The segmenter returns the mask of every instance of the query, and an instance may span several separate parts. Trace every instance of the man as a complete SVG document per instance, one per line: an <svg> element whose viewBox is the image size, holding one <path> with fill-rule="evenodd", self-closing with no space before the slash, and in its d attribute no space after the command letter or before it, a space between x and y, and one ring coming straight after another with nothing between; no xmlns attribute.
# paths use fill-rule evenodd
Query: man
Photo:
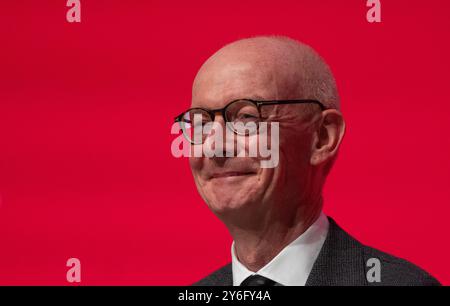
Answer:
<svg viewBox="0 0 450 306"><path fill-rule="evenodd" d="M194 114L198 115L202 124L213 122L215 127L223 127L219 133L231 127L237 135L235 142L247 141L239 148L227 139L221 143L214 143L215 152L224 151L222 155L190 157L190 165L198 190L210 209L227 227L234 240L231 249L232 262L196 283L195 285L273 285L292 286L315 285L439 285L438 281L413 264L363 245L344 232L333 220L322 213L323 202L322 191L326 178L335 160L345 132L345 123L340 110L340 102L334 78L328 66L314 50L303 44L285 37L257 37L234 42L224 47L207 60L198 72L193 85L191 109L177 117L187 138L191 138L192 148L204 146L213 131L196 142L187 130L195 125ZM230 124L238 121L278 123L279 130L278 145L279 162L272 167L262 167L263 156L237 156L237 150L249 151L249 147L256 142L259 131L240 133Z"/></svg>

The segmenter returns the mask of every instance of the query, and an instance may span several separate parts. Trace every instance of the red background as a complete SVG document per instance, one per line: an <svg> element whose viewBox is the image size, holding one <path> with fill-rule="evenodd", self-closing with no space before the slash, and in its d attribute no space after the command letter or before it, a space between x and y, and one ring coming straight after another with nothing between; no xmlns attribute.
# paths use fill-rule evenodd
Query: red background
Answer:
<svg viewBox="0 0 450 306"><path fill-rule="evenodd" d="M192 283L230 260L230 238L225 228L209 211L197 193L186 160L172 158L170 145L175 136L169 134L173 117L189 106L191 82L201 63L216 50L228 42L252 35L281 34L302 40L317 49L329 63L337 78L348 128L339 159L329 179L325 192L326 212L357 238L370 245L412 261L430 272L445 284L450 284L450 256L448 215L450 211L450 141L449 134L450 2L445 0L422 1L382 0L382 24L369 24L366 20L366 0L191 1L81 0L81 24L69 24L66 20L66 0L2 1L0 8L0 236L0 284L66 284L67 258L74 257L81 259L82 285L102 284L179 285Z"/></svg>

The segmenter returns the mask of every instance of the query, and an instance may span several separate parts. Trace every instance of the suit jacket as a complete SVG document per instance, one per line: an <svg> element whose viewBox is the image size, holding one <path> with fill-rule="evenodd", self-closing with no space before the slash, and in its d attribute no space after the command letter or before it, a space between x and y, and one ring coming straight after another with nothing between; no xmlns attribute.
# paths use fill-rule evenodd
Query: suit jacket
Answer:
<svg viewBox="0 0 450 306"><path fill-rule="evenodd" d="M441 285L438 281L422 269L405 260L398 258L364 245L356 240L339 227L333 219L328 217L330 225L327 237L318 256L306 283L306 286L364 286L368 285L389 286L422 286ZM192 285L196 286L233 286L231 262L201 280ZM368 267L366 263L371 258L379 259L381 268L380 272L381 278L381 282L369 282L366 276L372 265Z"/></svg>

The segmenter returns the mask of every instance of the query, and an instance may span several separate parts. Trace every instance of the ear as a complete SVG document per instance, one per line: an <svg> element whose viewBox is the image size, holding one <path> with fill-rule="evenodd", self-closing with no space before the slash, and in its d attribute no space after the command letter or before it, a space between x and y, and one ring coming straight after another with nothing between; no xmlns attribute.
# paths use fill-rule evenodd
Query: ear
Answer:
<svg viewBox="0 0 450 306"><path fill-rule="evenodd" d="M311 165L317 166L333 159L336 155L345 133L345 121L340 111L333 109L329 109L322 112L322 118L313 136L311 157L310 161Z"/></svg>

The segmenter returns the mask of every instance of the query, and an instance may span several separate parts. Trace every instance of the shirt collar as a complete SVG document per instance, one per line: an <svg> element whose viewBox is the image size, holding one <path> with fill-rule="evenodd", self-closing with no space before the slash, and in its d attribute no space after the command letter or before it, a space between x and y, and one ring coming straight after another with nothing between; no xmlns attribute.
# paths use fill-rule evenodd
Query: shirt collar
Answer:
<svg viewBox="0 0 450 306"><path fill-rule="evenodd" d="M256 274L263 276L275 281L280 284L286 286L304 286L325 240L328 232L329 222L323 211L317 220L302 234L287 246L267 264L255 273L247 269L236 257L234 247L234 240L231 247L233 286L239 286L241 282L249 276Z"/></svg>

